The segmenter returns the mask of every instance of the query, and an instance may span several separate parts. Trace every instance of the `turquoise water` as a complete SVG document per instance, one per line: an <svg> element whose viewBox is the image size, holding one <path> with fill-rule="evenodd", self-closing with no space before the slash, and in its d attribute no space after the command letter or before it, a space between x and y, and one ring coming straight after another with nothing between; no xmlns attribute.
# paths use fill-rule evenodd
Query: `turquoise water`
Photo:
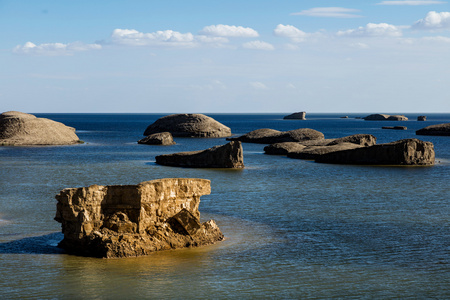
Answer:
<svg viewBox="0 0 450 300"><path fill-rule="evenodd" d="M51 147L0 147L0 295L2 299L36 298L47 299L220 298L432 298L443 299L450 298L450 203L450 137L415 136L415 130L433 124L450 122L450 114L429 114L426 122L415 122L417 115L408 115L410 122L372 122L354 119L339 119L340 115L307 114L308 121L282 121L282 115L209 115L231 128L233 133L240 134L259 128L286 130L307 127L322 131L327 139L358 133L374 134L380 143L414 137L434 143L438 163L432 167L385 167L330 165L263 154L264 145L243 144L245 169L239 170L173 168L156 165L153 158L158 154L201 149L226 143L225 139L176 139L177 145L167 147L140 145L136 143L147 126L163 115L71 114L41 114L47 117L77 128L77 135L86 143L82 145ZM55 195L63 188L85 186L93 184L134 184L148 180L168 177L190 177L211 179L212 193L201 198L200 209L202 220L214 219L227 237L225 241L209 247L162 252L146 257L110 260L77 257L64 254L56 245L61 239L60 224L53 220L56 209ZM381 126L407 125L407 131L382 130Z"/></svg>

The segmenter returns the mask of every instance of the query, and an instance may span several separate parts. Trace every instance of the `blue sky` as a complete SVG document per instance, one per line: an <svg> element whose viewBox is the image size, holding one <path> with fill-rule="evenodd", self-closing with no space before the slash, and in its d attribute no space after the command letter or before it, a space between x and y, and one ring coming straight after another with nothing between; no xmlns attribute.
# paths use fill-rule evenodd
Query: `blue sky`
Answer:
<svg viewBox="0 0 450 300"><path fill-rule="evenodd" d="M0 111L16 110L33 113L45 112L125 112L160 113L196 112L200 113L291 112L295 111L348 113L357 112L403 113L450 112L450 5L449 1L416 0L383 1L379 0L315 1L174 1L90 1L0 0Z"/></svg>

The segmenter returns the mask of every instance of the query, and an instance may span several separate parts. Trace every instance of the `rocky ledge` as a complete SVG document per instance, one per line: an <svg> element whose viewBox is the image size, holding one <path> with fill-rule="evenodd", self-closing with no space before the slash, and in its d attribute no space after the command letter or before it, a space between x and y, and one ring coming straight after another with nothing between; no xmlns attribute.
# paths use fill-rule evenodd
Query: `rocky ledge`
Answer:
<svg viewBox="0 0 450 300"><path fill-rule="evenodd" d="M369 120L378 121L382 120L391 121L407 121L408 119L406 116L402 115L397 115L379 114L372 114L363 118L365 120Z"/></svg>
<svg viewBox="0 0 450 300"><path fill-rule="evenodd" d="M5 112L0 115L0 145L15 146L40 145L68 145L80 143L80 141L73 127L69 127L59 122L44 118L38 118L34 115L15 111L8 111L10 112Z"/></svg>
<svg viewBox="0 0 450 300"><path fill-rule="evenodd" d="M435 157L434 145L430 142L426 142L415 139L405 139L389 143L374 145L372 146L334 152L318 156L315 160L317 162L324 163L347 164L370 165L403 165L407 166L418 165L426 166L430 165L434 165Z"/></svg>
<svg viewBox="0 0 450 300"><path fill-rule="evenodd" d="M416 135L422 135L441 136L450 136L450 123L442 123L444 124L431 125L416 131Z"/></svg>
<svg viewBox="0 0 450 300"><path fill-rule="evenodd" d="M229 143L221 146L217 146L204 150L185 152L181 152L172 154L168 154L156 156L156 163L161 165L182 167L199 168L244 168L243 153L243 149L241 143L238 141L232 141Z"/></svg>
<svg viewBox="0 0 450 300"><path fill-rule="evenodd" d="M163 132L170 132L175 137L203 137L209 138L226 137L231 136L231 129L210 117L202 114L173 114L160 118L152 124L148 126L144 133L145 137L152 134Z"/></svg>
<svg viewBox="0 0 450 300"><path fill-rule="evenodd" d="M177 178L155 180L144 182L137 185L121 185L105 186L93 185L88 187L63 189L56 197L57 201L57 208L55 220L61 223L64 239L59 243L59 247L64 248L69 254L107 258L131 257L147 255L155 251L207 245L223 240L224 236L213 220L201 223L198 209L201 195L211 194L210 181L205 179Z"/></svg>
<svg viewBox="0 0 450 300"><path fill-rule="evenodd" d="M274 130L274 129L263 128L252 131L239 137L227 138L227 140L238 141L250 143L269 144L287 142L296 142L310 140L324 139L324 135L320 132L313 129L305 128L281 132L283 131Z"/></svg>

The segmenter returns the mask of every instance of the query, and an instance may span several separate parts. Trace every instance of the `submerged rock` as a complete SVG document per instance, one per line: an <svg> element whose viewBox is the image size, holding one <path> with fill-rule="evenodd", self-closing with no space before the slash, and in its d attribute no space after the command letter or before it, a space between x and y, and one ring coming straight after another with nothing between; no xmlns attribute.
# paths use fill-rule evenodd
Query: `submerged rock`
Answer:
<svg viewBox="0 0 450 300"><path fill-rule="evenodd" d="M398 130L407 130L407 127L405 126L383 126L382 129Z"/></svg>
<svg viewBox="0 0 450 300"><path fill-rule="evenodd" d="M416 135L422 135L441 136L450 136L450 123L445 123L441 124L431 125L416 131Z"/></svg>
<svg viewBox="0 0 450 300"><path fill-rule="evenodd" d="M306 120L306 112L302 111L304 112L297 112L284 117L283 119L289 119L302 120Z"/></svg>
<svg viewBox="0 0 450 300"><path fill-rule="evenodd" d="M175 143L173 139L172 134L169 132L160 132L162 133L158 133L152 134L138 141L139 144L156 145L174 145Z"/></svg>
<svg viewBox="0 0 450 300"><path fill-rule="evenodd" d="M365 120L373 120L378 121L382 120L391 121L407 121L408 119L406 116L402 115L397 115L379 114L372 114L363 118Z"/></svg>
<svg viewBox="0 0 450 300"><path fill-rule="evenodd" d="M93 185L88 187L63 189L56 197L57 201L57 208L55 220L61 223L64 237L59 246L71 254L108 258L129 257L147 255L155 251L197 246L212 244L223 239L223 235L213 220L200 223L200 214L198 210L201 195L211 194L210 181L205 179L178 178L154 180L145 182L136 185L121 185L105 186Z"/></svg>
<svg viewBox="0 0 450 300"><path fill-rule="evenodd" d="M417 121L426 121L427 119L428 118L424 115L419 116L417 117Z"/></svg>
<svg viewBox="0 0 450 300"><path fill-rule="evenodd" d="M44 118L38 118L34 115L15 111L8 111L10 112L5 112L0 115L0 145L22 146L31 145L68 145L80 143L79 137L75 134L75 129L67 126L59 122Z"/></svg>
<svg viewBox="0 0 450 300"><path fill-rule="evenodd" d="M229 143L221 146L217 146L204 150L168 154L156 156L156 163L161 165L182 167L201 168L244 168L243 153L242 144L238 141L232 141Z"/></svg>
<svg viewBox="0 0 450 300"><path fill-rule="evenodd" d="M226 137L231 136L231 129L215 120L212 118L202 114L173 114L160 118L152 124L148 126L144 133L145 137L152 134L163 132L170 132L175 137L198 137L207 138Z"/></svg>
<svg viewBox="0 0 450 300"><path fill-rule="evenodd" d="M415 139L406 139L384 144L380 144L356 149L333 152L319 156L315 160L316 162L325 163L348 164L371 165L434 165L435 158L434 145L430 142L426 142Z"/></svg>
<svg viewBox="0 0 450 300"><path fill-rule="evenodd" d="M231 140L245 142L250 143L269 144L287 142L296 142L308 140L324 139L324 135L320 132L313 129L305 128L282 132L277 130L269 129L265 128L263 129L258 129L250 132L239 137L227 138L227 140Z"/></svg>

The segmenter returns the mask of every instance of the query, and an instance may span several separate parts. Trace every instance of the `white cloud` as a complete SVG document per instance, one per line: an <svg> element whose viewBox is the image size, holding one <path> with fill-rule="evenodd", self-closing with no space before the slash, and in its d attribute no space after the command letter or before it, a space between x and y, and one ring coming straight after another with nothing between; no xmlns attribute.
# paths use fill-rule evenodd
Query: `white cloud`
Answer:
<svg viewBox="0 0 450 300"><path fill-rule="evenodd" d="M290 15L301 15L317 17L325 17L346 18L357 18L362 16L354 13L361 11L357 9L353 9L338 7L315 7L317 8L313 8L306 10L300 11L302 12L293 13Z"/></svg>
<svg viewBox="0 0 450 300"><path fill-rule="evenodd" d="M280 37L284 37L289 38L294 42L300 42L306 40L304 39L308 37L308 34L297 28L291 25L287 25L279 24L274 30L274 35Z"/></svg>
<svg viewBox="0 0 450 300"><path fill-rule="evenodd" d="M259 90L265 90L269 88L264 84L260 82L251 82L249 83L252 88Z"/></svg>
<svg viewBox="0 0 450 300"><path fill-rule="evenodd" d="M425 0L402 0L398 1L382 1L376 4L379 5L408 5L412 6L425 5L438 4L442 4L447 3L443 1Z"/></svg>
<svg viewBox="0 0 450 300"><path fill-rule="evenodd" d="M243 48L249 49L262 50L274 50L275 48L272 44L265 42L257 40L258 41L252 41L242 44Z"/></svg>
<svg viewBox="0 0 450 300"><path fill-rule="evenodd" d="M359 49L368 49L370 48L369 45L368 45L365 43L357 42L359 43L354 43L350 44L351 47Z"/></svg>
<svg viewBox="0 0 450 300"><path fill-rule="evenodd" d="M98 44L86 44L79 42L70 43L66 44L62 43L46 43L37 45L31 42L26 42L23 46L21 45L16 46L13 50L14 53L21 54L37 55L48 56L69 55L73 55L74 52L84 51L91 50L98 50L102 48L102 46Z"/></svg>
<svg viewBox="0 0 450 300"><path fill-rule="evenodd" d="M204 27L200 32L200 34L209 36L228 37L257 37L259 36L258 32L251 28L247 27L237 26L233 26L220 24L218 25L212 25Z"/></svg>
<svg viewBox="0 0 450 300"><path fill-rule="evenodd" d="M434 30L439 29L450 29L450 12L440 12L440 13L433 11L431 11L427 13L426 17L415 22L412 27L414 29Z"/></svg>
<svg viewBox="0 0 450 300"><path fill-rule="evenodd" d="M352 29L344 31L338 31L337 36L361 37L397 37L402 36L402 32L400 27L392 25L385 23L376 24L372 23L368 23L365 27L360 27L356 29Z"/></svg>
<svg viewBox="0 0 450 300"><path fill-rule="evenodd" d="M428 42L446 43L450 43L450 37L439 36L436 36L432 37L423 37L422 40Z"/></svg>

